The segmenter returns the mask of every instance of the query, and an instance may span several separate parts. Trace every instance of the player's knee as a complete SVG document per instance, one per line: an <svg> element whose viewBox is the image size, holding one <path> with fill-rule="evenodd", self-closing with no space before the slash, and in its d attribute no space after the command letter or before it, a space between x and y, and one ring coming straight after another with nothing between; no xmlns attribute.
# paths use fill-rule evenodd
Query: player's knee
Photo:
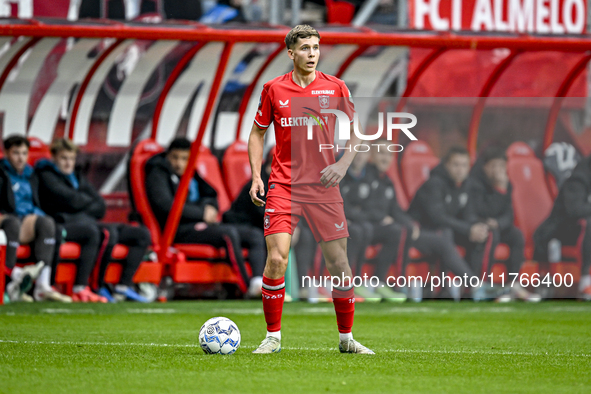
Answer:
<svg viewBox="0 0 591 394"><path fill-rule="evenodd" d="M269 266L275 269L280 269L287 266L288 262L288 254L284 254L277 250L271 250L268 254L267 263Z"/></svg>
<svg viewBox="0 0 591 394"><path fill-rule="evenodd" d="M39 216L35 222L35 233L40 236L44 238L54 237L55 233L55 222L51 218L44 216Z"/></svg>
<svg viewBox="0 0 591 394"><path fill-rule="evenodd" d="M11 215L7 215L1 223L0 227L5 233L9 241L18 240L19 233L20 229L20 220L16 217Z"/></svg>
<svg viewBox="0 0 591 394"><path fill-rule="evenodd" d="M329 271L333 268L339 268L344 269L348 265L348 261L346 251L344 250L329 255L325 255L325 259L326 265Z"/></svg>

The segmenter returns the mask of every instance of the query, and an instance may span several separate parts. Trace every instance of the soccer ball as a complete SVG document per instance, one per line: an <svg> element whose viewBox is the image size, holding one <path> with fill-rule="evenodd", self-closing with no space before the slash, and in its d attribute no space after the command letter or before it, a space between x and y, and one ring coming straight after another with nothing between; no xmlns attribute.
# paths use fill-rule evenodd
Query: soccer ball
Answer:
<svg viewBox="0 0 591 394"><path fill-rule="evenodd" d="M199 334L199 344L206 354L221 354L225 355L232 354L239 348L241 337L240 332L236 324L230 319L223 317L214 317L205 322L201 328Z"/></svg>

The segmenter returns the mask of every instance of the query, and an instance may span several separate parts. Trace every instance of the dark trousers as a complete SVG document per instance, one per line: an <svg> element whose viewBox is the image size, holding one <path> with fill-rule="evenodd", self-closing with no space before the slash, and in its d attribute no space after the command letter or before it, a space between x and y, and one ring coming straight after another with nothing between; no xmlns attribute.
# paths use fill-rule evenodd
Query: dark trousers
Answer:
<svg viewBox="0 0 591 394"><path fill-rule="evenodd" d="M348 222L349 238L347 242L347 254L350 266L353 268L353 275L360 276L362 267L366 260L365 257L366 248L371 245L371 241L373 237L373 225L368 222L362 222L360 223Z"/></svg>
<svg viewBox="0 0 591 394"><path fill-rule="evenodd" d="M101 232L95 223L88 221L82 221L63 224L62 225L66 232L65 241L78 243L81 247L80 257L77 262L77 269L75 285L81 285L88 286L90 277L95 265L101 241Z"/></svg>
<svg viewBox="0 0 591 394"><path fill-rule="evenodd" d="M248 274L246 270L241 248L242 244L241 233L245 235L244 231L248 232L248 226L220 224L208 225L205 229L199 230L195 230L195 224L189 223L179 224L174 241L176 243L204 244L219 248L224 248L228 257L230 263L239 274L243 282L241 287L244 291L249 282Z"/></svg>
<svg viewBox="0 0 591 394"><path fill-rule="evenodd" d="M474 275L474 271L466 262L459 253L454 242L454 235L450 229L436 231L426 230L421 230L419 237L415 240L410 240L410 245L426 256L432 256L438 259L441 265L442 271L450 271L457 276L462 276L466 273L469 277Z"/></svg>
<svg viewBox="0 0 591 394"><path fill-rule="evenodd" d="M493 240L493 236L491 235L483 242L474 242L470 241L468 236L454 232L453 233L453 237L455 244L465 249L465 260L471 268L473 272L478 274L488 269L492 253L494 253ZM450 230L442 230L445 231L452 231Z"/></svg>
<svg viewBox="0 0 591 394"><path fill-rule="evenodd" d="M492 247L488 260L489 264L486 268L486 272L491 272L492 266L495 262L494 255L494 250L499 243L504 243L509 247L510 251L509 257L504 263L506 266L509 274L518 274L525 259L524 251L525 245L525 240L522 231L514 226L508 228L503 230L496 229L492 231Z"/></svg>
<svg viewBox="0 0 591 394"><path fill-rule="evenodd" d="M559 226L553 237L561 241L562 245L576 245L580 237L582 236L582 251L581 249L582 258L581 275L588 275L591 267L591 217L589 217L584 220L582 225L580 220L573 219L569 220L564 220Z"/></svg>
<svg viewBox="0 0 591 394"><path fill-rule="evenodd" d="M302 277L307 276L313 267L314 262L318 245L311 230L303 220L298 224L299 234L297 243L293 246L297 267L298 280L301 288L302 285ZM311 275L315 275L314 271Z"/></svg>
<svg viewBox="0 0 591 394"><path fill-rule="evenodd" d="M120 244L127 247L128 251L119 283L130 287L133 283L133 277L142 261L148 247L151 243L151 236L147 228L140 226L134 226L118 223L109 224L105 223L99 223L98 227L103 235L102 240L104 247L99 273L99 286L104 285L104 275L109 263L112 261L112 253L116 244ZM106 229L106 234L102 231Z"/></svg>
<svg viewBox="0 0 591 394"><path fill-rule="evenodd" d="M248 224L240 224L238 223L234 224L228 223L228 225L235 227L240 237L241 247L248 250L248 261L251 267L253 277L262 276L266 262L266 244L263 230L259 227Z"/></svg>
<svg viewBox="0 0 591 394"><path fill-rule="evenodd" d="M407 231L404 227L396 223L385 225L377 223L371 223L371 236L368 243L371 245L381 244L381 248L375 259L375 267L374 276L377 276L380 280L385 282L389 269L393 263L403 265L404 253L404 244L406 243Z"/></svg>
<svg viewBox="0 0 591 394"><path fill-rule="evenodd" d="M501 231L497 229L490 231L489 236L485 242L477 243L469 241L468 237L455 233L454 237L456 244L466 249L466 260L474 272L478 275L486 272L490 274L492 267L495 263L494 255L496 247L499 243L506 243L510 249L510 256L505 262L509 273L518 273L524 260L524 245L525 243L523 235L517 227L512 226Z"/></svg>

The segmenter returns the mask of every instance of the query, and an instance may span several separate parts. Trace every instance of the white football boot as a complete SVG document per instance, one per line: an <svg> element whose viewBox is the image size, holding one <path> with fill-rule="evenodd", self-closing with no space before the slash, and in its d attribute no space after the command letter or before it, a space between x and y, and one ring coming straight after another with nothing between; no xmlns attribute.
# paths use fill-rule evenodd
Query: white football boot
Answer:
<svg viewBox="0 0 591 394"><path fill-rule="evenodd" d="M258 354L264 354L277 353L281 351L281 344L280 340L274 337L269 336L264 339L256 350L251 353Z"/></svg>
<svg viewBox="0 0 591 394"><path fill-rule="evenodd" d="M368 354L376 354L372 350L362 345L358 342L352 338L344 340L339 342L339 349L341 353L347 353Z"/></svg>

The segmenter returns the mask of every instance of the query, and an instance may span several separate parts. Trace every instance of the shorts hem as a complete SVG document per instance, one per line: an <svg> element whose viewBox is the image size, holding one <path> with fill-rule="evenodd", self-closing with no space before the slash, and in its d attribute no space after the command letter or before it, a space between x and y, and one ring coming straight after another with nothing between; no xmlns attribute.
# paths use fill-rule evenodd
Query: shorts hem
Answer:
<svg viewBox="0 0 591 394"><path fill-rule="evenodd" d="M329 239L322 239L320 240L324 242L328 242L343 238L349 238L349 234L348 232L342 235L339 235L341 234L335 236L329 237L327 238ZM319 242L321 242L320 241L316 241Z"/></svg>
<svg viewBox="0 0 591 394"><path fill-rule="evenodd" d="M266 230L264 233L264 237L268 237L267 236L281 233L285 233L289 234L293 236L293 231L286 231L282 229L280 230L276 230L267 232Z"/></svg>

